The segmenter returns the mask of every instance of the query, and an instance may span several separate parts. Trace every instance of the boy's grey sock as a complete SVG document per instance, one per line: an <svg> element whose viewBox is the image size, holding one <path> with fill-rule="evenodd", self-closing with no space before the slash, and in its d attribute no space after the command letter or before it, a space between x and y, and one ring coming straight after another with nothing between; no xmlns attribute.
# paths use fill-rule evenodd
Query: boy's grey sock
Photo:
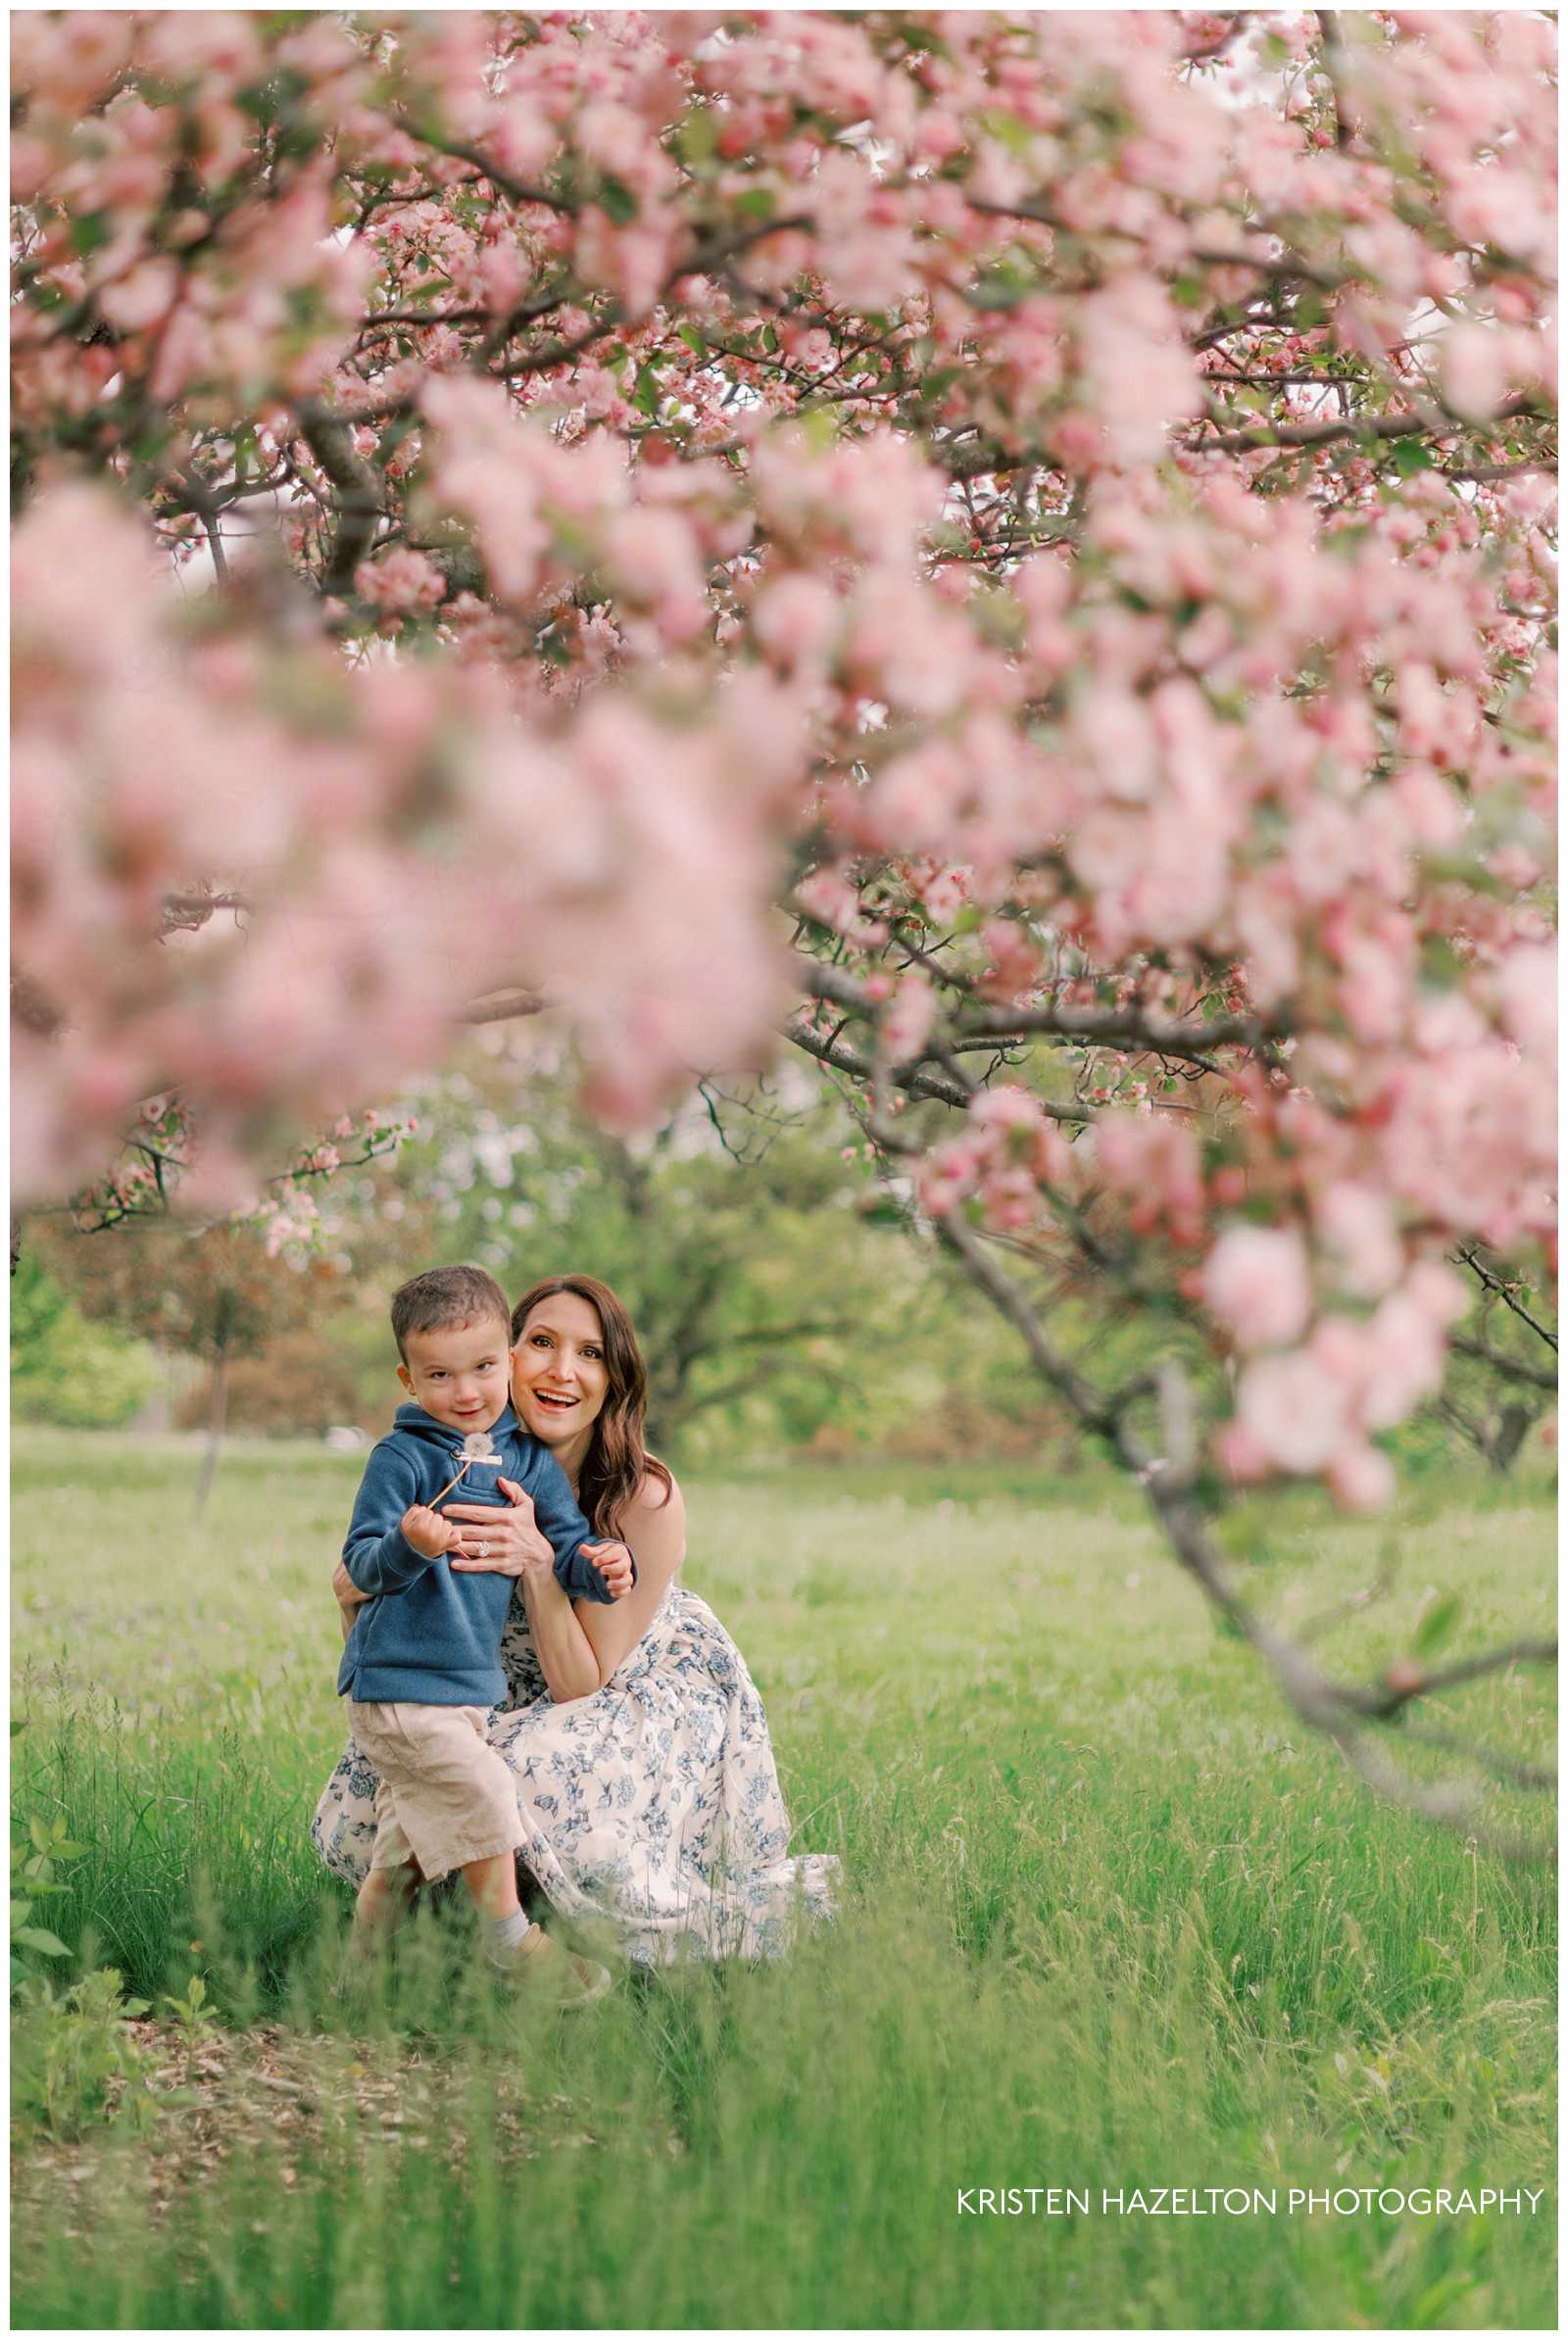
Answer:
<svg viewBox="0 0 1568 2340"><path fill-rule="evenodd" d="M530 1921L520 1909L506 1917L489 1921L487 1948L490 1958L500 1961L507 1961L514 1954L530 1929Z"/></svg>

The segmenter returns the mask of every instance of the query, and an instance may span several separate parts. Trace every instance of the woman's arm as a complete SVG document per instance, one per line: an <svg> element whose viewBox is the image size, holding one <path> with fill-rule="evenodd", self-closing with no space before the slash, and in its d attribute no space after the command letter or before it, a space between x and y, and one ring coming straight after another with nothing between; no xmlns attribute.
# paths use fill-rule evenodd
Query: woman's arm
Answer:
<svg viewBox="0 0 1568 2340"><path fill-rule="evenodd" d="M372 1596L360 1590L351 1578L345 1565L340 1559L335 1567L332 1582L332 1588L339 1610L343 1638L345 1643L354 1625L357 1609Z"/></svg>
<svg viewBox="0 0 1568 2340"><path fill-rule="evenodd" d="M591 1695L604 1685L643 1636L685 1550L684 1504L677 1485L665 1491L662 1483L650 1475L623 1516L620 1533L638 1562L638 1583L633 1591L611 1607L583 1600L572 1602L551 1574L524 1576L524 1597L538 1656L552 1699L559 1704Z"/></svg>

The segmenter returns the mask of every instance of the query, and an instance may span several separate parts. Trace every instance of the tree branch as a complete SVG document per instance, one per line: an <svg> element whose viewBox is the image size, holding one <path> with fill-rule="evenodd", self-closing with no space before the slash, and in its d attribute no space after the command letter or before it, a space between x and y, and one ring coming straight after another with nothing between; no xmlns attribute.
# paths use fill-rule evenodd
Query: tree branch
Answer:
<svg viewBox="0 0 1568 2340"><path fill-rule="evenodd" d="M1356 125L1351 122L1348 96L1347 47L1337 10L1319 9L1315 12L1321 35L1323 69L1333 93L1335 116L1335 141L1337 149L1343 154L1349 150Z"/></svg>
<svg viewBox="0 0 1568 2340"><path fill-rule="evenodd" d="M1365 1688L1343 1687L1338 1693L1343 1704L1372 1719L1385 1720L1397 1713L1413 1699L1459 1686L1521 1664L1557 1665L1558 1641L1554 1638L1525 1638L1429 1672L1415 1667L1400 1671L1396 1680Z"/></svg>
<svg viewBox="0 0 1568 2340"><path fill-rule="evenodd" d="M352 592L356 568L368 550L385 510L377 475L359 456L353 446L352 425L363 417L339 415L316 401L306 401L299 408L301 431L325 475L339 495L336 531L318 588L323 596L346 596Z"/></svg>
<svg viewBox="0 0 1568 2340"><path fill-rule="evenodd" d="M818 1062L871 1087L878 1070L874 1060L836 1037L818 1033L799 1017L777 1027L783 1037ZM905 1095L966 1109L975 1087L966 1077L930 1072L922 1061L885 1067L885 1078ZM1075 1127L1087 1125L1093 1117L1088 1109L1038 1098L1039 1109L1045 1117Z"/></svg>
<svg viewBox="0 0 1568 2340"><path fill-rule="evenodd" d="M1193 1427L1179 1368L1167 1369L1161 1392L1169 1458L1152 1456L1128 1422L1126 1405L1090 1389L1054 1348L1027 1298L986 1253L974 1232L954 1213L938 1223L938 1235L999 1310L1019 1332L1038 1373L1070 1403L1083 1426L1107 1438L1121 1465L1142 1483L1174 1554L1233 1629L1268 1663L1288 1701L1304 1722L1328 1736L1376 1793L1449 1827L1464 1830L1496 1854L1513 1861L1537 1863L1555 1859L1555 1842L1498 1831L1486 1821L1479 1792L1457 1779L1421 1783L1402 1772L1365 1733L1365 1723L1389 1721L1415 1697L1465 1683L1518 1663L1556 1663L1556 1641L1526 1640L1424 1674L1416 1673L1367 1688L1334 1682L1319 1669L1300 1640L1283 1633L1250 1608L1216 1549L1193 1494Z"/></svg>
<svg viewBox="0 0 1568 2340"><path fill-rule="evenodd" d="M1473 1244L1468 1248L1460 1245L1457 1255L1473 1272L1487 1289L1493 1292L1555 1352L1559 1349L1557 1337L1544 1326L1514 1297L1508 1285L1494 1275L1478 1256L1477 1246Z"/></svg>
<svg viewBox="0 0 1568 2340"><path fill-rule="evenodd" d="M1450 1350L1481 1361L1505 1378L1556 1395L1559 1379L1554 1373L1514 1359L1485 1342L1463 1335L1454 1335L1449 1341Z"/></svg>
<svg viewBox="0 0 1568 2340"><path fill-rule="evenodd" d="M549 1003L543 995L520 986L490 994L470 1002L462 1010L460 1020L469 1024L486 1024L538 1014L546 1009Z"/></svg>
<svg viewBox="0 0 1568 2340"><path fill-rule="evenodd" d="M1447 439L1471 432L1486 433L1501 422L1539 412L1536 400L1522 395L1507 401L1480 423L1456 417L1425 418L1414 414L1367 415L1325 422L1264 424L1239 429L1219 428L1213 436L1196 436L1179 442L1189 452L1202 453L1288 448L1313 448L1347 439ZM1217 414L1212 418L1222 425L1229 418Z"/></svg>
<svg viewBox="0 0 1568 2340"><path fill-rule="evenodd" d="M1029 1036L1046 1036L1131 1050L1142 1050L1190 1059L1209 1070L1212 1049L1237 1045L1258 1048L1290 1035L1292 1026L1279 1018L1226 1017L1209 1022L1158 1022L1125 1009L975 1007L966 1004L954 1025L957 1045L979 1040L994 1044ZM872 1019L876 1010L859 981L839 968L813 961L802 961L798 977L803 989L812 996Z"/></svg>

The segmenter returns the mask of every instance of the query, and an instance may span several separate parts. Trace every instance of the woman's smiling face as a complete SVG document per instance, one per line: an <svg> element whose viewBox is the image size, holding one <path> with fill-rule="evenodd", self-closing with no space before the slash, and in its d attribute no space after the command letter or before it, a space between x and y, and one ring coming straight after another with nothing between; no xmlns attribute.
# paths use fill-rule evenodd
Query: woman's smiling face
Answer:
<svg viewBox="0 0 1568 2340"><path fill-rule="evenodd" d="M601 1411L610 1388L603 1331L595 1307L581 1295L569 1292L543 1297L529 1313L513 1350L512 1388L514 1404L525 1428L548 1445L561 1446L589 1430Z"/></svg>

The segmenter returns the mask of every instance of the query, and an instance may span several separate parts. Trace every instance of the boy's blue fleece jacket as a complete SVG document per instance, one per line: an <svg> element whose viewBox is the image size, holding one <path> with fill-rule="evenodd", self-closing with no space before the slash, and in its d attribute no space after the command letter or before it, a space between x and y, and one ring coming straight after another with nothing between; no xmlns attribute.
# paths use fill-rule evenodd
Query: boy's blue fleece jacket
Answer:
<svg viewBox="0 0 1568 2340"><path fill-rule="evenodd" d="M515 1586L513 1577L487 1572L452 1574L447 1558L427 1559L405 1541L399 1523L411 1504L429 1504L455 1476L463 1459L463 1435L409 1402L398 1407L394 1429L371 1449L341 1556L356 1587L373 1596L361 1607L344 1650L337 1689L360 1701L490 1707L504 1699L507 1684L499 1659L500 1637ZM489 1433L502 1462L471 1465L442 1503L507 1504L496 1484L504 1475L532 1498L538 1526L555 1548L555 1576L570 1596L608 1602L612 1597L602 1576L580 1549L592 1534L559 1464L543 1444L525 1432L509 1404Z"/></svg>

